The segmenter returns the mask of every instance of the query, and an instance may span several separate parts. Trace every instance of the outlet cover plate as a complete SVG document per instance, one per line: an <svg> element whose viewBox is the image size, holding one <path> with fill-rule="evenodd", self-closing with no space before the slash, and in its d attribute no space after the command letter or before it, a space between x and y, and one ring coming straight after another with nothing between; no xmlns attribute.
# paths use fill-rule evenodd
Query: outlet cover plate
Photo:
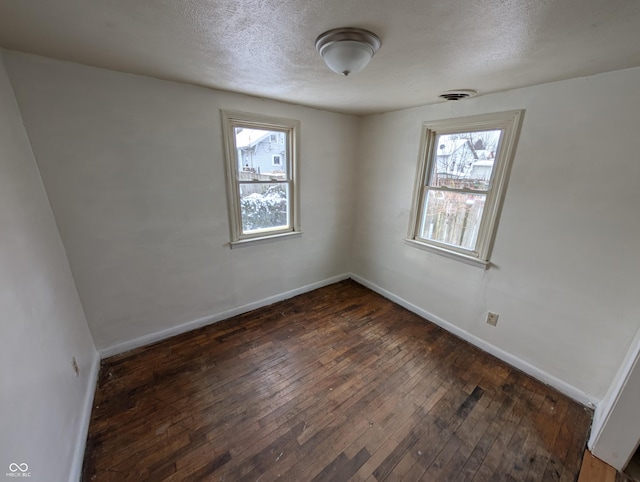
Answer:
<svg viewBox="0 0 640 482"><path fill-rule="evenodd" d="M496 326L498 321L499 315L495 313L489 312L487 314L486 323L492 326Z"/></svg>

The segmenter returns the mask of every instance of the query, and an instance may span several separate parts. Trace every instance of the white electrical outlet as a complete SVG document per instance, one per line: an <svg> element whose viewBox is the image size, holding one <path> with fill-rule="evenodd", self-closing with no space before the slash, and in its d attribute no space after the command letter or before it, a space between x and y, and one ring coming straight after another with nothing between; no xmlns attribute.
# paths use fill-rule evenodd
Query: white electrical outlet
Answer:
<svg viewBox="0 0 640 482"><path fill-rule="evenodd" d="M495 313L489 312L488 311L486 319L486 323L493 326L496 326L498 321L499 315Z"/></svg>

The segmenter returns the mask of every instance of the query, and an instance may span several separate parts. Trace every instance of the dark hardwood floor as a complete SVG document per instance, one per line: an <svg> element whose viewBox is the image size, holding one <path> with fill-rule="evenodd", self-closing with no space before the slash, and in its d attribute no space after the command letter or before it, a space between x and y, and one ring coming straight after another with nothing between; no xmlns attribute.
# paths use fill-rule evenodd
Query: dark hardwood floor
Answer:
<svg viewBox="0 0 640 482"><path fill-rule="evenodd" d="M166 480L267 481L279 479L289 481L576 481L593 412L533 379L358 284L347 280L174 338L103 361L91 421L83 471L83 481L159 481Z"/></svg>

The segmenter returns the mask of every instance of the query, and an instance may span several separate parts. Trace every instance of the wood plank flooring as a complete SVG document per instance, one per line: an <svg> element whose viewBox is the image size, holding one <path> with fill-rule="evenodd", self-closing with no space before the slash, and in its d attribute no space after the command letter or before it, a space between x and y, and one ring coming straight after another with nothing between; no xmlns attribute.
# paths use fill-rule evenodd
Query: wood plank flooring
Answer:
<svg viewBox="0 0 640 482"><path fill-rule="evenodd" d="M589 451L585 451L578 482L632 482L632 479L627 477L625 474L618 472L612 467L591 454Z"/></svg>
<svg viewBox="0 0 640 482"><path fill-rule="evenodd" d="M533 379L358 284L347 280L174 338L103 361L93 409L83 471L83 481L173 481L196 480L227 481L478 481L576 481L593 413Z"/></svg>

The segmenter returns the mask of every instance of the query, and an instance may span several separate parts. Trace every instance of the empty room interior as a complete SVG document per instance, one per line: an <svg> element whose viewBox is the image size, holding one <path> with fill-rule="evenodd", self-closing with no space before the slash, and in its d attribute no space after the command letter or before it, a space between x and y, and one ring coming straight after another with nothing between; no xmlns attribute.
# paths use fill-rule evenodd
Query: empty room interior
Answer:
<svg viewBox="0 0 640 482"><path fill-rule="evenodd" d="M640 3L634 0L541 2L379 0L327 1L97 2L0 0L0 310L1 316L0 473L39 481L212 480L369 481L640 480L640 187Z"/></svg>

